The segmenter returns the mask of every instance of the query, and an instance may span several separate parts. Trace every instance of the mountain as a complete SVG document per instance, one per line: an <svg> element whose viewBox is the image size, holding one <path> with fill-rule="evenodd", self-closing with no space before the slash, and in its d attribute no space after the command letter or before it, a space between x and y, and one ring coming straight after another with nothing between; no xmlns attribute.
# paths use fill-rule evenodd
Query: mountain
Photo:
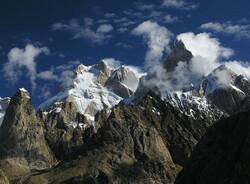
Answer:
<svg viewBox="0 0 250 184"><path fill-rule="evenodd" d="M250 165L249 154L250 154L249 143L250 136L249 132L250 128L249 121L250 123L250 112L248 111L246 112L242 112L225 119L223 119L210 128L198 144L192 154L191 158L188 162L187 166L183 169L177 178L176 184L208 184L212 183L216 184L241 183L245 184L250 182L250 178L249 169Z"/></svg>
<svg viewBox="0 0 250 184"><path fill-rule="evenodd" d="M153 76L146 76L141 78L135 95L139 96L146 93L149 90L155 91L158 94L187 114L194 114L194 116L199 116L201 111L204 113L208 112L208 116L215 111L221 111L222 114L229 115L243 111L250 110L249 96L250 92L250 80L245 77L238 75L224 65L220 65L207 75L199 77L192 75L191 66L190 66L193 56L191 52L186 49L185 45L181 40L177 40L171 52L163 62L163 66L166 70L163 77L158 78ZM183 71L176 70L179 66L180 62L185 66L182 70L186 72L181 80L177 80L178 73ZM187 78L191 78L189 83L183 83L181 82ZM199 112L195 113L198 108ZM192 113L189 112L191 108Z"/></svg>
<svg viewBox="0 0 250 184"><path fill-rule="evenodd" d="M139 80L141 76L141 74L139 74L132 68L124 66L121 66L121 67L115 70L107 81L105 85L105 86L113 91L118 95L123 98L126 98L132 96L136 90L138 86Z"/></svg>
<svg viewBox="0 0 250 184"><path fill-rule="evenodd" d="M75 107L77 112L85 116L88 122L85 127L94 123L94 117L96 113L103 109L109 109L115 106L122 100L134 96L137 98L145 95L150 89L157 94L180 109L183 113L197 116L205 114L209 116L209 112L218 114L220 113L231 114L242 110L246 110L250 108L249 102L250 86L249 80L235 73L223 65L218 67L208 75L197 80L195 84L190 84L190 87L185 86L180 90L169 91L165 90L163 94L158 86L154 86L154 83L157 83L157 79L151 80L152 76L138 72L134 67L126 66L110 67L107 61L103 60L98 64L90 66L79 65L75 72L75 76L70 82L60 93L41 104L40 108L44 110L44 114L49 116L50 112L60 112L62 104L69 101ZM162 67L166 69L168 77L166 83L176 83L175 79L170 77L175 75L173 71L179 62L186 62L188 68L193 56L191 52L187 50L184 44L181 40L177 40L174 45L172 51L164 62ZM76 122L75 118L71 117L71 121Z"/></svg>
<svg viewBox="0 0 250 184"><path fill-rule="evenodd" d="M175 68L178 64L180 62L185 62L189 64L193 56L191 52L190 51L186 49L185 44L181 41L183 40L176 40L171 52L168 56L166 60L164 62L163 60L163 65L167 72L173 72Z"/></svg>
<svg viewBox="0 0 250 184"><path fill-rule="evenodd" d="M90 66L79 65L75 73L76 73L75 77L67 87L61 92L55 96L41 104L40 108L48 109L47 113L48 112L52 112L53 110L59 112L61 108L57 105L64 101L71 102L75 105L77 112L84 114L86 118L90 121L94 122L94 117L97 112L105 108L110 108L114 106L120 102L124 97L132 96L139 81L140 74L136 73L132 68L131 70L129 66L122 66L119 68L109 68L105 61L101 61L99 64Z"/></svg>
<svg viewBox="0 0 250 184"><path fill-rule="evenodd" d="M83 142L81 146L63 160L58 166L47 171L30 177L27 181L29 183L38 183L42 181L46 183L150 183L154 182L163 183L173 183L177 174L186 163L190 155L196 144L205 132L206 128L213 123L213 119L203 119L198 120L185 115L172 105L164 101L152 92L150 92L140 100L136 99L128 101L123 101L113 108L108 112L104 110L96 115L96 123L99 127L95 133L91 127L85 130L83 137Z"/></svg>
<svg viewBox="0 0 250 184"><path fill-rule="evenodd" d="M122 101L119 104L108 111L104 109L96 115L95 122L95 126L83 127L87 121L84 116L76 111L76 108L72 102L66 102L61 104L59 112L55 110L46 115L43 111L39 111L35 116L34 109L30 104L31 100L27 91L20 89L12 99L6 113L0 134L1 136L1 159L1 167L11 181L31 183L77 183L91 182L98 183L116 182L141 183L151 183L151 181L157 181L161 183L169 182L173 182L178 172L184 167L196 144L205 132L207 128L213 124L215 120L212 118L187 116L178 109L169 103L163 100L152 92L150 92L140 99L133 98ZM71 122L71 118L77 117L77 122Z"/></svg>
<svg viewBox="0 0 250 184"><path fill-rule="evenodd" d="M1 98L0 96L0 126L1 126L5 113L6 110L10 101L10 98L9 97Z"/></svg>
<svg viewBox="0 0 250 184"><path fill-rule="evenodd" d="M242 107L242 103L247 102L245 101L249 98L250 90L250 81L242 76L235 73L234 72L223 65L217 68L208 75L201 83L201 88L198 90L204 95L205 95L210 103L213 104L222 110L230 114L241 111ZM245 110L250 109L250 104L245 103Z"/></svg>
<svg viewBox="0 0 250 184"><path fill-rule="evenodd" d="M5 113L2 125L0 129L0 181L16 183L132 183L174 183L176 176L182 171L177 180L183 182L180 178L186 177L185 173L192 172L192 162L200 165L200 161L194 149L207 160L210 150L215 151L210 145L204 144L208 153L203 153L201 148L196 147L197 143L203 145L204 139L213 140L219 145L220 135L227 140L227 124L222 122L232 120L224 119L230 116L237 117L233 121L237 122L241 120L241 116L245 118L245 112L239 115L233 115L250 109L250 86L249 79L235 73L223 65L216 68L209 74L196 79L190 84L169 90L168 85L176 83L175 76L175 68L179 66L179 62L184 62L188 73L190 63L193 57L191 52L187 50L182 41L177 41L172 51L164 62L160 65L162 73L151 74L143 73L135 67L123 65L118 66L111 64L106 60L102 60L98 64L87 66L81 64L75 69L73 78L66 80L61 87L61 91L41 104L36 112L32 105L29 93L24 89L19 89L11 99L1 99L1 114ZM221 124L220 133L208 133ZM222 149L223 157L227 154ZM233 125L231 125L230 131L233 131ZM194 167L194 173L198 171Z"/></svg>
<svg viewBox="0 0 250 184"><path fill-rule="evenodd" d="M49 167L56 161L52 153L47 144L44 135L43 123L42 125L38 120L37 122L35 111L31 104L29 93L24 89L19 89L13 98L12 97L9 105L7 109L0 131L0 163L1 169L3 169L8 176L16 176L20 174L28 173L32 170L37 169L44 169Z"/></svg>
<svg viewBox="0 0 250 184"><path fill-rule="evenodd" d="M93 126L96 130L98 127L95 120L95 115L102 110L108 111L126 97L133 95L139 81L139 78L141 74L132 67L128 66L122 66L114 68L110 67L103 59L99 64L90 66L79 65L76 70L75 74L75 78L73 78L72 83L61 92L47 101L40 105L40 110L38 114L38 119L45 124L45 136L48 143L58 159L62 159L68 157L76 149L83 144L83 136L86 129Z"/></svg>

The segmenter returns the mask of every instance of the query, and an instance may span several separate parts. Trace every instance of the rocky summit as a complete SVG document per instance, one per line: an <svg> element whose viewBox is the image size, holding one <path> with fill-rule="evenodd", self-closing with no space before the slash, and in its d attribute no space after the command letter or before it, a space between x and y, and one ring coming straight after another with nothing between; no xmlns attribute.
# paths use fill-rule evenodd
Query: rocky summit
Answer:
<svg viewBox="0 0 250 184"><path fill-rule="evenodd" d="M157 73L148 73L135 67L123 65L116 66L112 65L105 59L96 64L89 66L79 64L73 72L72 78L60 88L60 92L49 98L36 108L32 104L32 98L27 90L20 88L12 98L0 98L0 183L38 184L42 183L55 184L78 184L82 183L105 184L153 184L157 183L171 184L175 183L180 184L190 183L194 184L211 183L249 183L248 170L248 128L250 104L250 82L248 78L233 71L225 65L216 66L209 74L202 76L193 76L190 82L176 88L176 70L182 62L186 72L191 72L193 55L179 39L174 45L172 51L160 65L163 77L159 78Z"/></svg>
<svg viewBox="0 0 250 184"><path fill-rule="evenodd" d="M0 160L0 165L7 175L13 177L20 174L24 174L28 173L33 170L38 170L47 168L53 165L56 160L47 143L45 140L44 131L44 126L41 122L37 121L36 114L34 109L31 104L29 93L23 89L19 89L15 95L11 100L6 112L0 131L0 151L1 155Z"/></svg>

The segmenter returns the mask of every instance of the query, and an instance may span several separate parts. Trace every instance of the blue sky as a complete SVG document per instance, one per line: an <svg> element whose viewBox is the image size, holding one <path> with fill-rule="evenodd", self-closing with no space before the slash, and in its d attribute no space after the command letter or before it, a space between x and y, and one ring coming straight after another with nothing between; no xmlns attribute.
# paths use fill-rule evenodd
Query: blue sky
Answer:
<svg viewBox="0 0 250 184"><path fill-rule="evenodd" d="M0 85L0 97L12 96L18 87L24 87L29 90L33 98L33 102L37 105L45 99L58 92L60 84L66 76L71 75L70 71L80 62L87 65L93 64L104 58L114 58L125 64L134 65L143 67L145 62L145 56L148 50L148 41L144 34L133 34L133 30L145 21L149 21L167 29L171 34L168 45L173 44L176 36L182 33L191 32L195 34L206 32L212 37L217 39L221 45L234 51L234 55L227 59L247 62L250 61L250 54L249 50L250 42L250 2L245 0L232 1L224 0L202 0L198 1L176 0L154 0L134 1L128 0L124 1L106 0L99 1L95 0L74 1L64 0L57 1L53 0L28 0L24 1L16 0L11 0L0 4ZM163 53L163 58L167 56L167 48ZM24 60L28 62L20 63Z"/></svg>

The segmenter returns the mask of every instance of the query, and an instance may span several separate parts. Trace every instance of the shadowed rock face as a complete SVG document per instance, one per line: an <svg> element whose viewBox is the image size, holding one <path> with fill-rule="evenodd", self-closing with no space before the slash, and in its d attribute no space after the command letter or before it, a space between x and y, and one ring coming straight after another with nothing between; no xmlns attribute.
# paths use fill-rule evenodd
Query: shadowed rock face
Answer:
<svg viewBox="0 0 250 184"><path fill-rule="evenodd" d="M216 89L214 92L207 96L210 102L211 103L215 105L220 109L221 109L230 114L232 114L236 112L239 112L242 101L246 98L246 95L243 93L235 90L231 88L219 88L221 89Z"/></svg>
<svg viewBox="0 0 250 184"><path fill-rule="evenodd" d="M11 100L6 112L4 120L0 130L0 152L1 156L0 163L1 168L5 171L7 175L18 175L18 170L25 172L30 170L28 169L43 169L51 166L55 161L53 154L50 150L45 140L44 135L44 128L41 122L37 121L35 111L31 104L29 94L25 91L19 90L16 94ZM7 167L11 169L6 171L3 169ZM16 168L16 173L14 172Z"/></svg>
<svg viewBox="0 0 250 184"><path fill-rule="evenodd" d="M246 95L250 96L250 84L249 80L248 80L244 77L241 75L239 75L235 80L235 85L245 93L246 93Z"/></svg>
<svg viewBox="0 0 250 184"><path fill-rule="evenodd" d="M170 54L164 62L164 66L168 73L169 72L173 72L175 68L178 64L180 62L185 62L189 63L191 60L193 56L191 52L187 50L184 44L181 40L177 41L176 42L171 53Z"/></svg>
<svg viewBox="0 0 250 184"><path fill-rule="evenodd" d="M250 161L249 157L250 153L249 145L250 141L250 111L241 113L220 121L210 128L199 143L192 154L191 158L187 165L179 175L176 180L176 184L212 184L210 183L220 184L237 183L246 184L250 182Z"/></svg>

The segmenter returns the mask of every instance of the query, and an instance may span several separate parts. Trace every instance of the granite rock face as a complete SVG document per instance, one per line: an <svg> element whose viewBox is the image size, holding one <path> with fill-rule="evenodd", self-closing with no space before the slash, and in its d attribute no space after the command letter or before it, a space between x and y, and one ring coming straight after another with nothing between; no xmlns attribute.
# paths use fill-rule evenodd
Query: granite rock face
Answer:
<svg viewBox="0 0 250 184"><path fill-rule="evenodd" d="M46 183L147 183L173 183L177 174L186 164L189 157L197 142L205 132L206 128L214 122L198 121L186 116L170 104L163 101L157 96L152 93L150 93L138 101L134 101L130 103L122 102L108 113L104 111L98 114L96 118L97 131L90 127L86 129L83 138L83 144L73 152L56 167L48 171L29 178L29 183L38 183L43 180Z"/></svg>
<svg viewBox="0 0 250 184"><path fill-rule="evenodd" d="M45 125L44 129L46 141L48 142L48 144L58 160L61 160L67 157L79 146L83 144L83 135L86 128L91 126L91 123L86 119L84 115L80 114L75 107L74 103L65 101L55 107L52 107L47 114L41 110L37 114L38 119Z"/></svg>
<svg viewBox="0 0 250 184"><path fill-rule="evenodd" d="M0 131L0 155L1 153L0 165L1 167L7 175L18 175L20 170L20 173L24 173L36 169L44 169L50 167L56 161L45 139L44 132L44 126L41 122L37 121L36 114L34 109L31 104L30 97L27 91L19 89L16 94L11 100L6 112Z"/></svg>

